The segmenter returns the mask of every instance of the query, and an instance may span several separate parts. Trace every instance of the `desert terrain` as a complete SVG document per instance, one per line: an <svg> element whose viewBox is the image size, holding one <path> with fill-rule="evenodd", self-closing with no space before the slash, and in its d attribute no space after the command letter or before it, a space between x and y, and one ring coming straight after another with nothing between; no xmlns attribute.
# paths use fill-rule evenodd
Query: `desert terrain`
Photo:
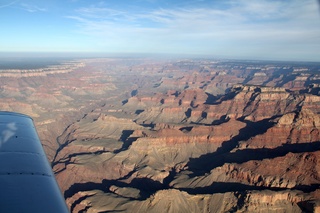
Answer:
<svg viewBox="0 0 320 213"><path fill-rule="evenodd" d="M320 212L320 63L191 59L109 58L74 59L59 65L33 69L0 69L0 110L24 113L33 118L40 138L64 196L71 212Z"/></svg>

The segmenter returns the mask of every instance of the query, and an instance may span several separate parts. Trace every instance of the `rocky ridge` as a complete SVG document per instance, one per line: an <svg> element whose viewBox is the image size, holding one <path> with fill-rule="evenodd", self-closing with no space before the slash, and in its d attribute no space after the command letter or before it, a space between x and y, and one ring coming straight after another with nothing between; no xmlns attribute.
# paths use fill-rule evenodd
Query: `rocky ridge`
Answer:
<svg viewBox="0 0 320 213"><path fill-rule="evenodd" d="M99 212L114 211L137 212L296 212L316 212L319 207L319 150L320 144L319 127L320 99L317 92L318 74L313 67L308 68L309 72L282 65L249 65L237 62L188 61L162 62L133 59L89 59L83 61L87 66L77 68L72 73L54 73L45 76L15 77L1 77L2 109L19 111L34 116L39 133L71 212Z"/></svg>

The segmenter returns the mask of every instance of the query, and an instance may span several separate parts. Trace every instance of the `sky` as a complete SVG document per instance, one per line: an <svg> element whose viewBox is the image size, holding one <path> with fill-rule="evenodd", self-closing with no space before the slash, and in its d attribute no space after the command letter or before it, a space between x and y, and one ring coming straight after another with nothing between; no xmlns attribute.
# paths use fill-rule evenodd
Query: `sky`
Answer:
<svg viewBox="0 0 320 213"><path fill-rule="evenodd" d="M315 0L107 0L101 1L85 0L0 0L0 52L44 52L67 53L113 53L122 54L131 53L193 55L237 59L312 61L320 61L320 12L319 1Z"/></svg>

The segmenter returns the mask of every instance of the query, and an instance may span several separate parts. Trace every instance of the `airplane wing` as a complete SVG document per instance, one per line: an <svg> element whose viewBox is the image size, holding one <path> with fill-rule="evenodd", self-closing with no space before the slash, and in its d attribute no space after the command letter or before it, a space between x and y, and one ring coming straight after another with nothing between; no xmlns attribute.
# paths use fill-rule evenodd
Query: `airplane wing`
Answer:
<svg viewBox="0 0 320 213"><path fill-rule="evenodd" d="M50 166L39 139L38 135L34 126L32 118L22 114L10 112L0 112L0 212L16 213L27 212L38 213L36 212L57 213L69 212L64 199L56 181L55 177Z"/></svg>

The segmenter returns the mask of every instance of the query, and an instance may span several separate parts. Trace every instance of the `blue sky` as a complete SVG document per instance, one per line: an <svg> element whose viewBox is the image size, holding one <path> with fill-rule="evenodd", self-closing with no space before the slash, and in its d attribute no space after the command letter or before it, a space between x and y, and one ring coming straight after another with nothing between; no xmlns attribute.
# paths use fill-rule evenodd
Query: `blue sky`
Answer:
<svg viewBox="0 0 320 213"><path fill-rule="evenodd" d="M196 0L108 0L102 1L82 0L0 0L0 52L48 52L121 53L151 53L203 55L228 58L245 59L296 60L303 61L320 61L320 10L317 0Z"/></svg>

